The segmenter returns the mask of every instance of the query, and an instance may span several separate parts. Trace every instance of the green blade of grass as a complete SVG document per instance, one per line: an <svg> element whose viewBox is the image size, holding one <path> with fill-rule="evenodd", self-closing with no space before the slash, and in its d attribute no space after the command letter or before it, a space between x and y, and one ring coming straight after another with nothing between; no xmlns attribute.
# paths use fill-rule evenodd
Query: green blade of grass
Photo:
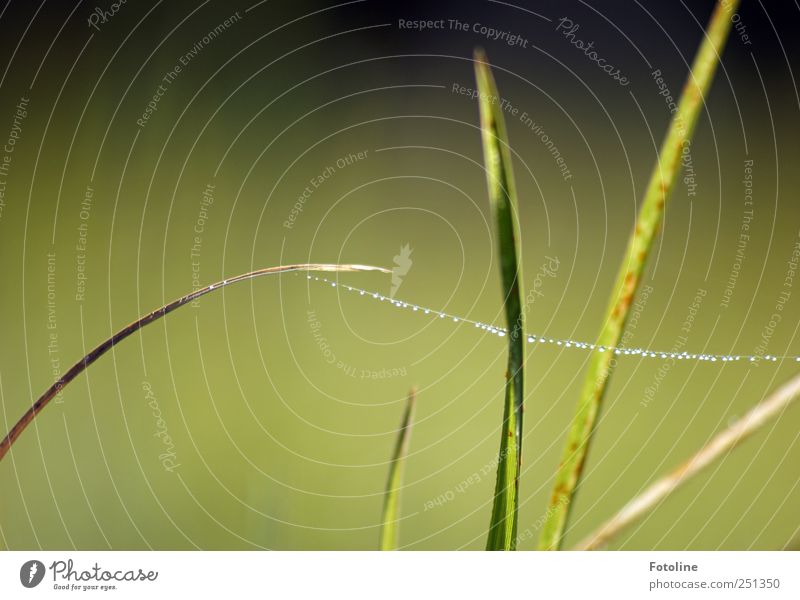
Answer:
<svg viewBox="0 0 800 600"><path fill-rule="evenodd" d="M380 545L380 550L396 550L398 546L399 500L405 462L408 450L413 423L416 400L416 389L412 388L409 393L406 406L391 461L389 474L387 482L383 509Z"/></svg>
<svg viewBox="0 0 800 600"><path fill-rule="evenodd" d="M644 491L628 503L615 515L577 545L575 550L594 550L602 547L626 528L652 509L678 488L711 464L724 456L735 447L772 420L780 415L800 398L800 374L777 389L768 397L749 410L744 416L715 436L699 451L688 460L655 482Z"/></svg>
<svg viewBox="0 0 800 600"><path fill-rule="evenodd" d="M662 220L665 205L679 172L682 152L689 145L695 124L709 88L731 26L731 18L740 0L719 0L712 15L708 29L696 56L651 176L634 230L629 241L626 254L614 287L604 324L596 343L598 349L593 352L577 408L557 475L539 545L542 550L555 550L560 548L574 496L586 458L591 438L609 378L613 353L601 349L617 346L621 338L631 304L638 288L651 247Z"/></svg>
<svg viewBox="0 0 800 600"><path fill-rule="evenodd" d="M486 550L513 550L516 546L516 540L519 486L522 450L523 399L523 358L524 326L521 297L521 273L517 248L516 197L509 146L498 93L486 56L481 50L476 50L474 60L478 91L483 150L489 196L495 223L506 317L508 328L508 363L506 378L503 421L495 493Z"/></svg>
<svg viewBox="0 0 800 600"><path fill-rule="evenodd" d="M175 300L143 316L128 325L97 346L75 364L43 393L23 415L0 443L0 461L4 458L13 444L24 430L55 396L68 384L97 360L120 342L149 324L177 309L213 291L241 281L249 280L262 276L297 271L325 271L330 272L367 271L392 272L383 268L370 266L349 264L296 264L264 268L235 276L194 291Z"/></svg>

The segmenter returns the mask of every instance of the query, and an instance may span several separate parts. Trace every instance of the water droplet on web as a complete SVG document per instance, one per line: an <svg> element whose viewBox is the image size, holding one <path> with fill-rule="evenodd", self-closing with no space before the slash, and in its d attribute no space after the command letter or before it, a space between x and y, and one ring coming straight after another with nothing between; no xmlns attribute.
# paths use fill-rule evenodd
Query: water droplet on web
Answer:
<svg viewBox="0 0 800 600"><path fill-rule="evenodd" d="M680 352L620 347L610 347L578 340L550 338L535 334L530 334L525 337L529 345L553 345L564 348L574 348L592 351L597 350L600 354L608 351L617 356L637 356L643 358L657 358L662 360L710 362L715 363L719 362L728 363L744 360L751 363L761 360L772 363L782 362L786 360L800 361L800 355L786 355L782 356L770 355L757 356L751 355L719 354L691 354L685 351ZM412 312L437 317L455 324L470 324L481 330L499 337L504 337L509 333L506 329L482 322L451 314L428 307L424 307L381 295L381 294L350 286L339 286L357 292L359 296L381 301L389 300L391 305L400 309L412 308ZM308 275L307 280L330 284L329 287L337 288L337 283L322 277Z"/></svg>

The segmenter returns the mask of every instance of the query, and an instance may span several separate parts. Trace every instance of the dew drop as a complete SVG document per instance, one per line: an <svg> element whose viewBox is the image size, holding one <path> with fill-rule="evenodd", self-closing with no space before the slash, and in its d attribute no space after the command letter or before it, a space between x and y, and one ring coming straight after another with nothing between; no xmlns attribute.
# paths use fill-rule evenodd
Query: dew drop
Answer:
<svg viewBox="0 0 800 600"><path fill-rule="evenodd" d="M608 347L571 339L563 340L531 334L527 336L528 343L552 344L569 348L589 349L601 352L609 351L616 355L637 356L644 358L654 358L658 357L662 359L693 360L703 362L730 362L744 360L754 363L762 359L767 362L776 363L780 360L793 360L800 364L800 356L795 355L783 356L763 355L765 356L698 354L691 354L685 351L679 353L638 348L630 348ZM307 274L306 279L329 284L333 288L342 287L352 292L358 292L360 296L368 296L381 301L389 300L392 305L398 308L411 308L413 312L422 312L426 315L434 314L443 319L447 317L455 323L462 321L472 323L477 328L500 337L505 337L509 332L505 329L444 313L440 311L411 304L381 295L377 292L373 292L343 284L339 286L334 282L322 277ZM219 283L210 285L206 288L210 291L228 284L231 280L226 279Z"/></svg>

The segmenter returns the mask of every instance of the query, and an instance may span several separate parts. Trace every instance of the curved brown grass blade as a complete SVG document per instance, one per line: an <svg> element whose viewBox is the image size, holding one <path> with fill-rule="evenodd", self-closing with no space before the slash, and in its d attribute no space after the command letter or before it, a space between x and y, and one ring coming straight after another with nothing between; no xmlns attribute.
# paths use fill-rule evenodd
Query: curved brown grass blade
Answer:
<svg viewBox="0 0 800 600"><path fill-rule="evenodd" d="M93 363L117 344L142 328L190 302L213 291L241 281L253 279L260 276L297 271L376 271L386 273L392 272L380 267L350 264L294 264L261 269L242 274L210 285L183 296L151 312L128 325L100 344L75 364L40 396L15 424L0 444L0 461L4 458L15 441L33 420L60 391Z"/></svg>

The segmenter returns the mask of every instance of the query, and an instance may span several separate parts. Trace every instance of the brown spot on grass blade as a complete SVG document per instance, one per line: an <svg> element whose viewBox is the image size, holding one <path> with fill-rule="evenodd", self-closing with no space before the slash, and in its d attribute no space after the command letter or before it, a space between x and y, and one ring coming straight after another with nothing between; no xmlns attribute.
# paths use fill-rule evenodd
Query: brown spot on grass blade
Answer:
<svg viewBox="0 0 800 600"><path fill-rule="evenodd" d="M74 365L59 379L44 392L23 415L0 443L0 461L4 458L15 441L32 421L59 392L94 362L120 342L149 324L177 309L213 291L241 281L249 280L262 276L297 271L317 271L334 272L373 271L385 273L392 273L388 269L366 265L314 263L285 265L260 269L232 277L215 283L187 294L141 317L116 333L96 347Z"/></svg>
<svg viewBox="0 0 800 600"><path fill-rule="evenodd" d="M672 471L652 484L643 492L628 503L615 515L577 545L575 550L594 550L602 547L626 528L659 504L676 489L734 448L767 423L781 414L800 397L800 375L795 377L772 393L769 397L758 404L733 424L718 434L697 453Z"/></svg>
<svg viewBox="0 0 800 600"><path fill-rule="evenodd" d="M679 172L681 154L690 141L702 105L709 88L731 25L731 17L736 10L740 0L719 0L695 59L676 112L670 124L647 188L642 206L613 290L604 324L596 343L597 347L613 348L618 346L626 323L629 309L644 271L646 260L663 218L664 206ZM575 493L586 458L591 438L612 366L613 352L594 351L592 355L563 457L554 486L556 492L548 510L539 545L540 549L555 550L560 548Z"/></svg>
<svg viewBox="0 0 800 600"><path fill-rule="evenodd" d="M380 550L396 550L398 546L399 512L400 489L402 485L403 473L412 431L416 400L416 388L412 388L409 393L405 410L392 457L386 488L383 510L380 543Z"/></svg>
<svg viewBox="0 0 800 600"><path fill-rule="evenodd" d="M505 389L503 421L495 493L486 550L513 550L516 546L516 539L522 447L523 397L524 323L520 290L522 286L518 252L516 214L517 202L508 140L500 104L500 99L486 55L480 50L476 50L474 60L479 99L482 142L489 198L494 218L500 263L501 278L507 325L509 350Z"/></svg>

